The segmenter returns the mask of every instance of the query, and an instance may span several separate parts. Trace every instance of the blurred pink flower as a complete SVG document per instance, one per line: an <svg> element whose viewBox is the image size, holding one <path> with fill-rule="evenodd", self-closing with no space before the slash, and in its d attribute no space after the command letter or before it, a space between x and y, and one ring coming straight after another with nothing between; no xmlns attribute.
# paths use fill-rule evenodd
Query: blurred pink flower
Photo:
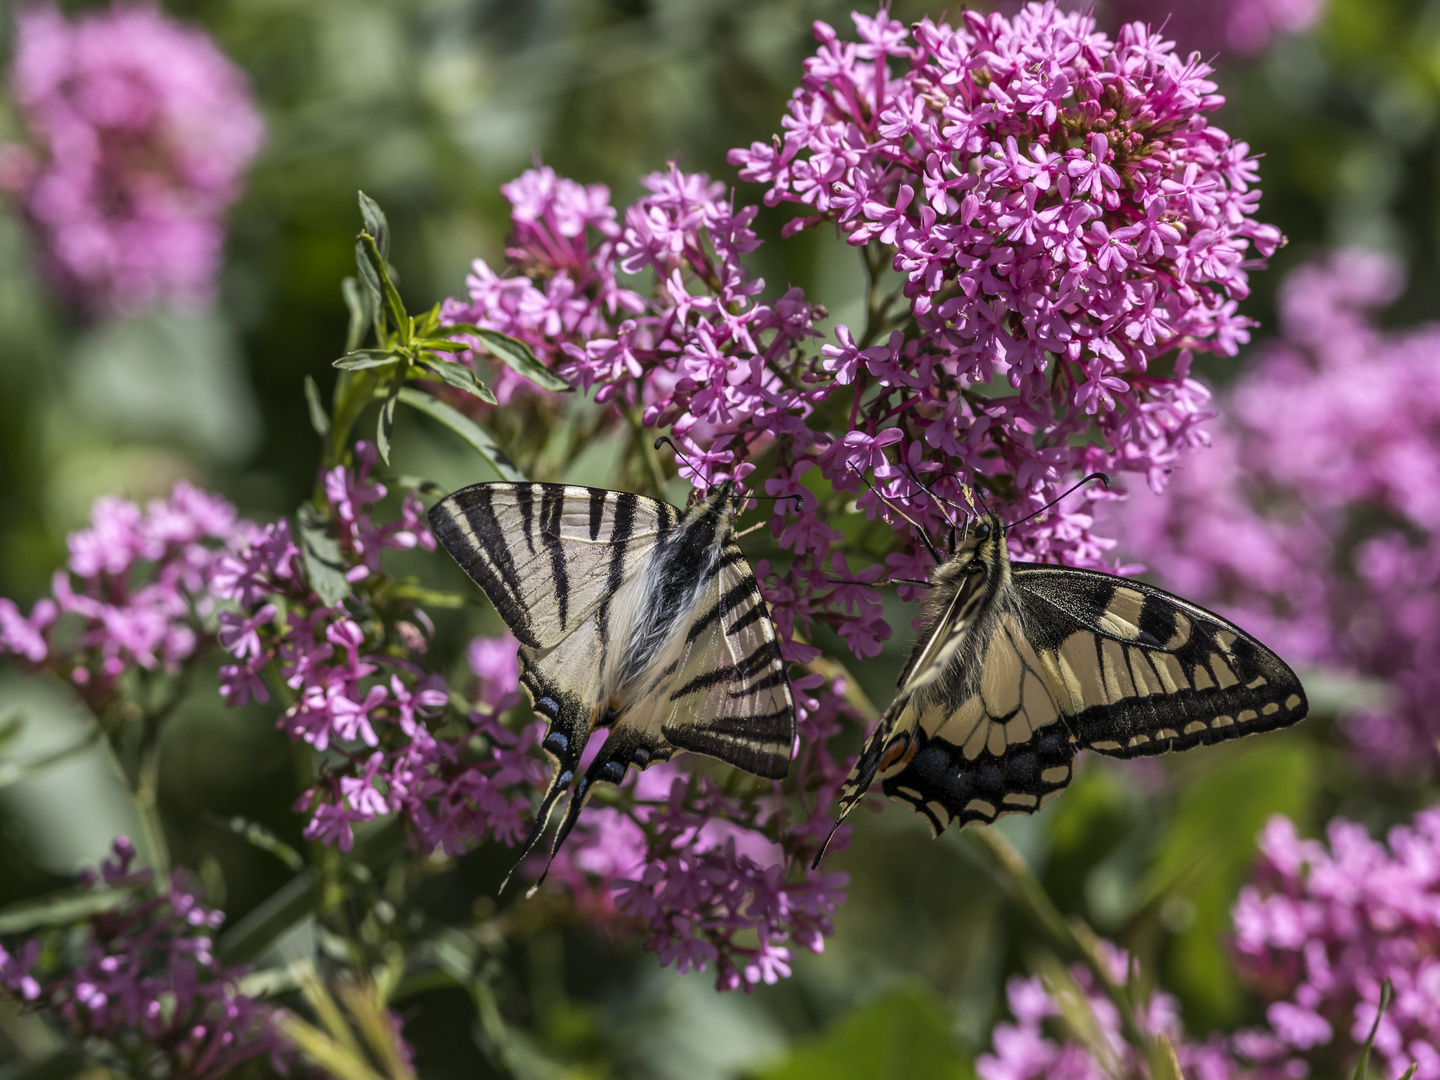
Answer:
<svg viewBox="0 0 1440 1080"><path fill-rule="evenodd" d="M1389 332L1378 327L1373 312L1396 296L1405 283L1397 263L1372 253L1341 250L1294 271L1280 290L1282 338L1264 344L1229 396L1229 431L1217 433L1214 449L1190 458L1175 472L1163 500L1138 492L1125 504L1111 504L1126 554L1148 563L1160 581L1191 598L1218 606L1296 663L1328 666L1388 684L1384 700L1342 708L1342 721L1363 761L1397 773L1426 774L1435 769L1440 726L1433 704L1440 695L1440 483L1440 328L1438 323Z"/></svg>
<svg viewBox="0 0 1440 1080"><path fill-rule="evenodd" d="M1440 809L1431 808L1391 831L1385 843L1373 841L1362 826L1337 818L1329 824L1326 841L1300 839L1289 819L1276 816L1263 829L1253 882L1242 890L1233 910L1235 929L1232 949L1242 974L1268 1007L1269 1030L1243 1032L1234 1039L1238 1049L1280 1075L1305 1075L1304 1058L1316 1050L1352 1059L1376 1020L1383 981L1391 981L1395 998L1378 1027L1373 1050L1387 1076L1398 1077L1414 1063L1416 1080L1440 1079L1440 833Z"/></svg>
<svg viewBox="0 0 1440 1080"><path fill-rule="evenodd" d="M1282 36L1302 33L1319 21L1325 10L1327 0L1131 0L1106 0L1101 6L1109 21L1116 24L1140 20L1173 40L1182 52L1198 51L1209 59L1217 55L1222 60L1261 53Z"/></svg>
<svg viewBox="0 0 1440 1080"><path fill-rule="evenodd" d="M203 303L213 296L224 240L223 216L240 191L244 172L263 141L263 127L243 74L201 31L173 22L153 3L124 4L71 21L42 2L19 11L11 86L31 139L28 147L5 147L0 160L0 184L18 194L51 278L72 301L91 312L124 311L160 302Z"/></svg>

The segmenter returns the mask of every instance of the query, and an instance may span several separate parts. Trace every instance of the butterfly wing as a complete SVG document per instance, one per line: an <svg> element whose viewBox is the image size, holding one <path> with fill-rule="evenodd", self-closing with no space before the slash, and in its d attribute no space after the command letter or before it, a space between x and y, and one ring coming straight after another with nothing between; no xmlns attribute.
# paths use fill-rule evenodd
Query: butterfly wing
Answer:
<svg viewBox="0 0 1440 1080"><path fill-rule="evenodd" d="M890 798L907 803L927 820L935 836L951 823L988 823L1004 813L1033 813L1058 794L1071 779L1075 747L1037 655L1012 608L1010 591L1003 588L973 627L964 663L936 674L934 689L913 695L896 730L908 733L903 747L881 771L882 789Z"/></svg>
<svg viewBox="0 0 1440 1080"><path fill-rule="evenodd" d="M665 503L630 493L546 483L483 483L464 488L437 502L427 516L438 540L486 594L520 643L521 678L536 711L550 723L542 746L556 762L556 772L538 810L525 852L542 836L557 799L573 782L590 732L607 705L608 689L603 682L609 650L628 641L643 589L642 574L652 562L657 547L678 523L681 513Z"/></svg>
<svg viewBox="0 0 1440 1080"><path fill-rule="evenodd" d="M631 493L549 483L481 483L460 490L437 502L427 515L436 538L485 592L520 643L535 649L552 648L589 619L626 582L644 569L657 545L676 524L681 513L668 504Z"/></svg>
<svg viewBox="0 0 1440 1080"><path fill-rule="evenodd" d="M557 850L573 827L590 789L599 781L619 783L632 763L642 767L683 750L706 754L762 777L779 780L787 774L795 736L795 709L777 637L756 578L732 536L721 546L715 572L698 592L692 612L634 682L620 706L601 751L578 782L552 849Z"/></svg>
<svg viewBox="0 0 1440 1080"><path fill-rule="evenodd" d="M1307 715L1305 691L1294 673L1274 652L1221 616L1145 583L1092 571L1057 567L1015 567L1012 581L1027 637L1040 660L1049 687L1079 745L1111 756L1132 757L1185 749L1288 726Z"/></svg>
<svg viewBox="0 0 1440 1080"><path fill-rule="evenodd" d="M779 641L754 572L733 540L724 547L714 585L688 625L673 680L658 710L659 729L671 744L681 749L711 755L767 779L782 779L788 771L795 735L796 715Z"/></svg>

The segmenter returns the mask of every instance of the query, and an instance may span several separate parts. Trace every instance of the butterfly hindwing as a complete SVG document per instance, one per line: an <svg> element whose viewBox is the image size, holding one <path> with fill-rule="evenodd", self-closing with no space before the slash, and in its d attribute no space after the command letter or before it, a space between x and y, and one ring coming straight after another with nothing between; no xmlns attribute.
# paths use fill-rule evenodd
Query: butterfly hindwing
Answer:
<svg viewBox="0 0 1440 1080"><path fill-rule="evenodd" d="M969 651L976 659L959 679L952 677L916 694L911 703L914 718L897 726L911 732L912 743L901 758L881 774L885 795L908 803L927 818L936 834L952 821L988 823L1004 813L1034 813L1070 782L1075 748L1037 656L1013 612L991 610L973 632L973 646Z"/></svg>
<svg viewBox="0 0 1440 1080"><path fill-rule="evenodd" d="M1029 637L1043 663L1052 689L1080 746L1113 756L1130 757L1181 750L1287 726L1307 714L1306 696L1298 678L1274 652L1224 618L1145 583L1086 570L1052 567L1015 567L1013 578Z"/></svg>
<svg viewBox="0 0 1440 1080"><path fill-rule="evenodd" d="M685 637L676 673L660 709L660 730L678 748L715 756L768 779L782 779L788 770L794 736L795 711L779 643L757 580L738 547L732 542L723 550L714 586L697 606Z"/></svg>

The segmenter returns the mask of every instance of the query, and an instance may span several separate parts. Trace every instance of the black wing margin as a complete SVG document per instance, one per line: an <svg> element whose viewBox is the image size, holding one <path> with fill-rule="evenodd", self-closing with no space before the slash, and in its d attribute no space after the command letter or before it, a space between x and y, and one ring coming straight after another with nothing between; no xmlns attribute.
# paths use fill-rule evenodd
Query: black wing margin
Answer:
<svg viewBox="0 0 1440 1080"><path fill-rule="evenodd" d="M1305 717L1309 705L1298 677L1273 651L1223 617L1143 582L1076 568L1015 566L1012 579L1025 632L1040 659L1064 719L1079 745L1115 757L1129 758L1185 749L1289 726Z"/></svg>

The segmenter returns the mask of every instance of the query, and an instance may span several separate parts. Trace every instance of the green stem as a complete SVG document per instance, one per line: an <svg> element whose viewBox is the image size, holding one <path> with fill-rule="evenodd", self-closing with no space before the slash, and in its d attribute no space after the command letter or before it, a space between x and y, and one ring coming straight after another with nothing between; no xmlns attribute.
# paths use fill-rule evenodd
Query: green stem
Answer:
<svg viewBox="0 0 1440 1080"><path fill-rule="evenodd" d="M965 832L972 845L981 849L986 856L981 861L987 864L1005 889L1066 959L1083 963L1118 1011L1126 1039L1148 1060L1153 1050L1153 1040L1142 1029L1136 1019L1136 1010L1126 989L1114 980L1099 954L1097 935L1080 920L1068 921L1055 905L1019 851L995 828L983 827Z"/></svg>
<svg viewBox="0 0 1440 1080"><path fill-rule="evenodd" d="M372 399L379 379L372 369L357 372L342 372L337 382L331 430L322 468L331 469L342 461L348 448L350 434L354 426Z"/></svg>

